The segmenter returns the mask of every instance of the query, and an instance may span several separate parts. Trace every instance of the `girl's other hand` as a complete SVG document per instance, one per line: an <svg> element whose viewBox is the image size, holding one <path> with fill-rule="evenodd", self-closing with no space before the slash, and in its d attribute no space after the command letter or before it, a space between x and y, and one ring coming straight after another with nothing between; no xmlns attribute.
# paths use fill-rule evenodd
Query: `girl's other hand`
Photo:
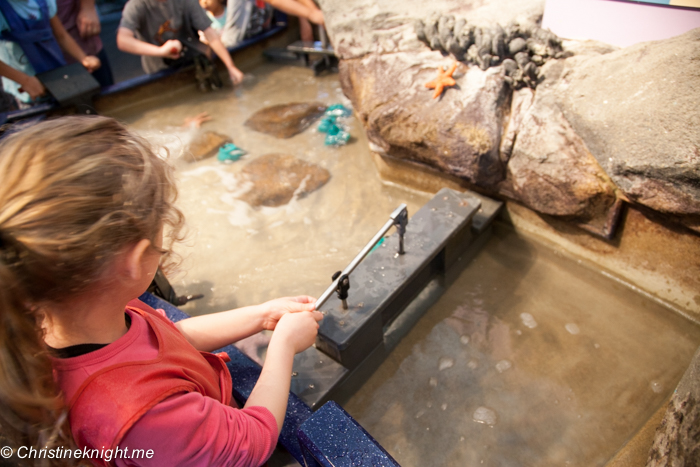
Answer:
<svg viewBox="0 0 700 467"><path fill-rule="evenodd" d="M28 93L31 99L34 100L39 97L45 94L46 90L42 83L39 80L39 79L33 76L27 76L26 79L21 82L21 86L19 89L20 92L24 92Z"/></svg>
<svg viewBox="0 0 700 467"><path fill-rule="evenodd" d="M315 9L317 10L312 11L308 19L315 24L320 25L324 25L324 17L322 11L319 9Z"/></svg>
<svg viewBox="0 0 700 467"><path fill-rule="evenodd" d="M180 41L171 39L167 41L162 45L160 47L161 57L165 58L174 59L178 59L183 47Z"/></svg>
<svg viewBox="0 0 700 467"><path fill-rule="evenodd" d="M291 350L296 354L303 351L312 345L315 341L319 326L318 322L324 317L321 313L316 311L309 312L287 313L281 317L272 338L271 345L273 341L280 341L290 346Z"/></svg>
<svg viewBox="0 0 700 467"><path fill-rule="evenodd" d="M274 330L281 317L286 314L304 311L313 311L316 299L309 296L304 295L293 297L285 297L271 300L262 304L263 322L263 329L268 330Z"/></svg>
<svg viewBox="0 0 700 467"><path fill-rule="evenodd" d="M101 67L101 63L99 59L95 56L86 56L81 62L84 67L90 72L93 72Z"/></svg>
<svg viewBox="0 0 700 467"><path fill-rule="evenodd" d="M76 23L80 36L84 39L92 36L97 35L101 32L101 24L95 7L94 5L90 7L82 7L79 12L76 18Z"/></svg>
<svg viewBox="0 0 700 467"><path fill-rule="evenodd" d="M234 86L240 84L243 80L244 76L242 72L236 67L234 66L228 70L230 78Z"/></svg>

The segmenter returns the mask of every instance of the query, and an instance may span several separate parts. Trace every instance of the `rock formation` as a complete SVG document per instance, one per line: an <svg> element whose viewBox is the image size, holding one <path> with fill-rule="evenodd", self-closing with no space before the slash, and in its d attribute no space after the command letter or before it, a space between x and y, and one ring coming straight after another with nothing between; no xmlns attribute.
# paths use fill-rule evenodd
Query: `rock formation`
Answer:
<svg viewBox="0 0 700 467"><path fill-rule="evenodd" d="M622 201L646 207L700 232L700 73L700 29L663 41L646 43L619 50L601 43L562 41L537 26L544 10L544 0L509 1L505 0L442 0L425 4L414 1L377 4L368 0L321 0L332 43L340 57L340 81L369 137L371 149L385 157L415 162L458 177L484 193L513 199L540 213L564 217L601 236L612 237ZM437 100L424 85L434 78L437 68L450 66L455 59L461 62L453 76L457 85L447 88Z"/></svg>
<svg viewBox="0 0 700 467"><path fill-rule="evenodd" d="M687 371L681 380L668 405L667 411L657 430L646 467L700 466L700 348L696 353Z"/></svg>

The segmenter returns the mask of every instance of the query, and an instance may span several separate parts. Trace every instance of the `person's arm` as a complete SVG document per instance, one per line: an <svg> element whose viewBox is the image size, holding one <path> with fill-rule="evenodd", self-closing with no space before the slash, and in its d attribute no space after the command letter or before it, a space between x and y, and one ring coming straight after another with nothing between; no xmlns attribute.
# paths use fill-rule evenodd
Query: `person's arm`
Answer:
<svg viewBox="0 0 700 467"><path fill-rule="evenodd" d="M179 40L169 40L160 46L154 45L138 39L133 31L124 27L119 27L117 33L117 46L121 51L133 54L175 59L179 58L182 49L182 45Z"/></svg>
<svg viewBox="0 0 700 467"><path fill-rule="evenodd" d="M231 80L234 85L239 84L243 78L243 74L234 64L228 51L221 41L219 34L211 27L207 27L203 32L204 35L211 48L222 61L226 67L230 76Z"/></svg>
<svg viewBox="0 0 700 467"><path fill-rule="evenodd" d="M80 0L80 8L76 20L76 24L81 37L84 39L92 36L97 35L101 32L101 26L95 5L95 0Z"/></svg>
<svg viewBox="0 0 700 467"><path fill-rule="evenodd" d="M33 100L42 95L45 94L46 90L42 84L36 77L28 75L12 67L1 61L0 62L0 75L9 79L21 85L20 91L28 93L31 99Z"/></svg>
<svg viewBox="0 0 700 467"><path fill-rule="evenodd" d="M263 407L269 410L276 419L278 428L281 432L286 412L290 387L294 355L306 349L314 343L319 326L318 322L324 316L319 312L286 313L281 318L268 347L265 361L259 378L244 407Z"/></svg>
<svg viewBox="0 0 700 467"><path fill-rule="evenodd" d="M290 0L264 0L269 4L275 8L288 14L309 19L312 23L323 25L324 21L323 15L320 9L317 8L313 2L306 4L300 1Z"/></svg>
<svg viewBox="0 0 700 467"><path fill-rule="evenodd" d="M57 15L54 15L50 20L50 24L54 35L61 48L84 66L88 71L92 72L100 68L101 64L98 58L94 56L88 56L68 33L63 26Z"/></svg>
<svg viewBox="0 0 700 467"><path fill-rule="evenodd" d="M282 316L286 314L313 310L315 300L308 296L299 296L297 297L288 297L272 300L259 305L244 307L232 310L189 318L179 321L175 325L190 343L200 351L212 351L254 334L263 330L274 330Z"/></svg>

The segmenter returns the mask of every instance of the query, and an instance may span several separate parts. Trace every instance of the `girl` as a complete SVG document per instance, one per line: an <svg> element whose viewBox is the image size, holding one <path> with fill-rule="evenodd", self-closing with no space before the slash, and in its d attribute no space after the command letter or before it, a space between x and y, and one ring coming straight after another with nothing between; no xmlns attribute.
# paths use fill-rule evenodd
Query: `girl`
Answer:
<svg viewBox="0 0 700 467"><path fill-rule="evenodd" d="M183 320L175 325L136 299L149 285L162 257L179 237L183 216L173 205L176 196L170 165L156 156L148 144L111 119L100 117L67 117L42 123L7 137L0 145L0 418L2 433L16 446L121 449L122 454L138 449L153 450L151 459L113 458L110 465L176 465L181 466L260 465L272 454L285 414L294 354L313 344L322 314L313 310L313 298L305 296L279 299L255 306ZM231 378L220 358L207 352L264 329L274 329L262 373L244 408L231 407ZM101 459L91 458L91 463L106 465ZM51 462L68 463L77 461L61 459Z"/></svg>

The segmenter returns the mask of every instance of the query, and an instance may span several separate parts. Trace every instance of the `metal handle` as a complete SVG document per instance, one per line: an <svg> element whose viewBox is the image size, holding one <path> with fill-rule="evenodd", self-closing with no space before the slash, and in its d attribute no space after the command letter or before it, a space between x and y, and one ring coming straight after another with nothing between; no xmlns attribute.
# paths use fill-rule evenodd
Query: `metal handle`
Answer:
<svg viewBox="0 0 700 467"><path fill-rule="evenodd" d="M331 295L338 287L338 282L343 276L347 276L352 272L379 241L393 225L397 224L397 230L399 230L401 247L403 247L403 232L400 231L406 228L400 228L399 225L405 226L407 215L407 208L406 204L401 204L390 216L390 220L379 230L358 254L317 300L315 304L315 309L318 310L322 307ZM403 250L398 252L403 255Z"/></svg>

